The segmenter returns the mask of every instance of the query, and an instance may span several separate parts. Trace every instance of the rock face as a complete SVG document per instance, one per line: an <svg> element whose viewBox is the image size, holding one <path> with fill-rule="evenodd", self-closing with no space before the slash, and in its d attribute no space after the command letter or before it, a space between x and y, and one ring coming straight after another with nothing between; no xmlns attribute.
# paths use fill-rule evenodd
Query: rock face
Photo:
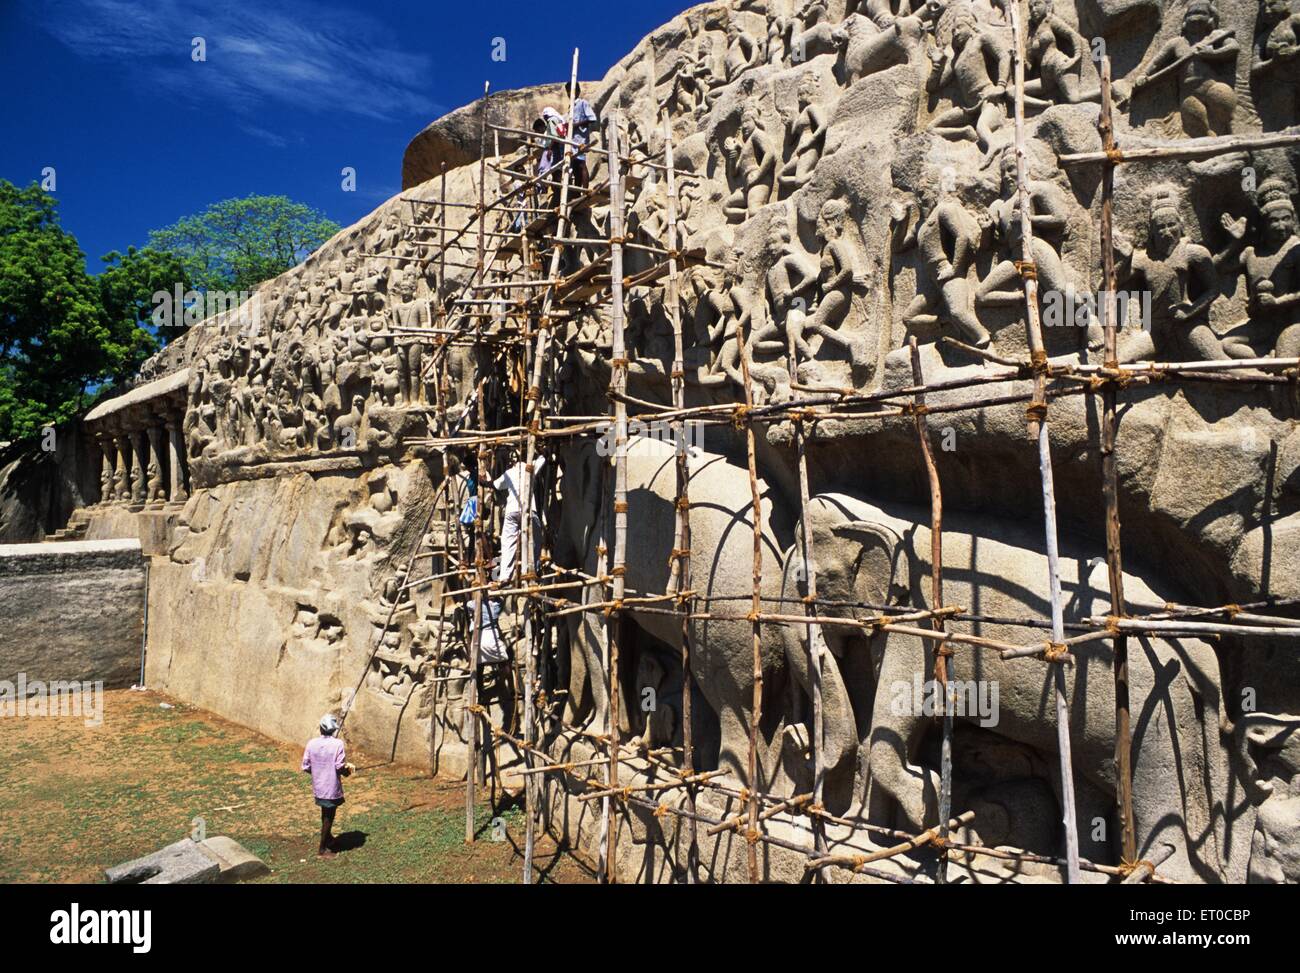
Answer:
<svg viewBox="0 0 1300 973"><path fill-rule="evenodd" d="M1028 358L1008 90L1013 40L1004 2L737 0L694 7L650 35L584 94L603 120L617 109L633 153L658 156L666 107L682 179L681 248L707 255L683 276L687 405L739 402L743 334L760 404L779 404L813 389L887 393L913 384L908 338L916 337L929 394L929 423L953 534L943 562L957 601L976 615L1044 617L1048 598L1037 453L1026 433L1026 378L962 386L1001 367L945 337L1006 361ZM403 192L258 293L252 303L193 330L164 373L186 377L175 461L157 430L178 407L176 388L150 425L143 400L90 425L103 446L101 527L169 482L189 498L151 572L149 682L282 739L302 740L325 708L349 708L349 739L410 762L464 769L466 619L439 598L450 570L473 559L457 517L466 498L462 449L441 450L432 434L471 417L476 429L517 426L525 375L517 342L489 363L487 344L437 346L431 328L456 326L476 255L472 238L440 251L438 224L460 225L477 195L477 153L479 108L474 104L434 124L410 144ZM1100 170L1059 159L1100 148L1098 51L1113 60L1116 138L1125 151L1210 135L1255 135L1297 125L1295 56L1300 19L1278 0L1172 3L1031 0L1025 8L1028 184L1045 346L1057 365L1099 363ZM1276 383L1142 381L1122 389L1117 458L1129 612L1300 598L1300 439L1294 371ZM1165 873L1186 881L1296 880L1300 668L1292 638L1132 638L1135 801L1140 855L1172 849ZM1294 146L1119 166L1115 181L1116 264L1122 296L1121 360L1167 362L1300 355L1300 264ZM818 421L807 455L819 591L861 622L886 605L926 604L928 489L911 416L841 417ZM895 684L931 671L928 650L897 635L837 633L824 671L829 811L912 831L936 822L937 722L894 702ZM1059 777L1047 664L963 647L960 670L1001 717L958 721L954 806L976 809L969 840L1060 854ZM812 724L805 626L766 626L758 780L747 781L750 627L733 619L692 629L696 765L785 797L809 789ZM1097 399L1075 386L1050 402L1051 443L1070 620L1108 614ZM692 460L693 588L717 600L748 598L752 506L742 438L726 424L705 426ZM1081 644L1070 685L1081 830L1093 861L1117 863L1110 643ZM553 570L608 567L610 506L599 452L568 442L551 450L542 525ZM662 747L682 742L680 625L650 611L630 612L623 659L622 732ZM794 427L779 415L758 428L765 596L804 597ZM609 304L571 299L558 317L546 392L553 415L605 415L611 362ZM648 440L633 447L629 573L648 594L664 591L672 542L673 464ZM542 681L567 722L600 730L608 705L599 670L606 648L598 614L556 623ZM637 287L628 295L629 395L668 405L674 345L663 287ZM628 806L619 863L629 877L678 879L684 854L678 820ZM628 240L660 250L668 246L665 183L637 172L629 200ZM522 129L555 92L533 89L488 99L488 119ZM724 833L700 855L717 879L744 876L744 839ZM577 842L598 840L590 806L552 793L556 824ZM482 693L498 726L514 709L509 681L491 673ZM767 848L762 867L771 879L802 879L804 857ZM994 864L968 869L971 881L1059 880L1055 869L998 872ZM957 628L1028 644L1042 631L986 620ZM574 217L579 238L605 237L607 216L600 200ZM650 268L655 249L629 250L625 276ZM773 833L803 847L808 830L773 820ZM498 370L472 413L477 365ZM737 810L711 794L700 805L719 820ZM507 604L500 635L513 646L518 622ZM832 839L860 851L866 838L844 830ZM575 584L570 599L601 597Z"/></svg>
<svg viewBox="0 0 1300 973"><path fill-rule="evenodd" d="M402 189L414 188L439 176L443 166L450 171L478 160L480 148L481 121L485 108L495 124L526 131L547 105L562 111L568 102L567 82L494 92L482 99L457 109L431 123L410 141L405 151L402 163ZM509 133L500 133L498 144L503 153L515 152L520 146L522 140Z"/></svg>
<svg viewBox="0 0 1300 973"><path fill-rule="evenodd" d="M0 679L10 680L24 672L27 680L91 682L102 680L105 688L127 688L139 679L145 607L145 567L138 540L112 540L35 544L0 545L0 602L3 606L3 629L0 633Z"/></svg>

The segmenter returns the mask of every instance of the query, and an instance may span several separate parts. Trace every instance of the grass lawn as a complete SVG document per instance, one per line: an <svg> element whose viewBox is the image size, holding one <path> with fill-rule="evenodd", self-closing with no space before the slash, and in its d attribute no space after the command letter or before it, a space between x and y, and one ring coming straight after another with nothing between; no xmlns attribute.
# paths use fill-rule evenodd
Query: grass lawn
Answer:
<svg viewBox="0 0 1300 973"><path fill-rule="evenodd" d="M479 841L464 844L464 786L348 751L359 772L345 782L346 802L339 810L334 830L348 848L331 861L316 858L320 813L312 800L309 777L299 770L302 746L283 745L212 714L152 692L107 691L101 726L86 727L82 716L0 718L0 882L103 882L102 869L146 854L190 834L193 818L202 816L207 834L232 836L269 865L272 873L258 881L301 883L372 882L519 882L522 863L522 810L516 806L498 813L505 823L504 840L495 840L490 806L481 803L477 816ZM539 838L535 869L546 882L591 882L591 869L567 853L558 853L550 838Z"/></svg>

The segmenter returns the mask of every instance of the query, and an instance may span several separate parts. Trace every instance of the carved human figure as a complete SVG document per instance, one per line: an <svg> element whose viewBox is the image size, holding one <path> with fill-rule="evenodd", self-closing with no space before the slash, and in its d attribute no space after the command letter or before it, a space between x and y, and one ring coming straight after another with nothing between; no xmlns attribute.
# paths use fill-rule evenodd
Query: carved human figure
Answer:
<svg viewBox="0 0 1300 973"><path fill-rule="evenodd" d="M799 355L806 361L814 358L814 352L803 337L809 308L815 299L819 273L817 261L793 241L789 226L783 220L773 224L769 245L773 260L766 274L766 287L771 311L764 323L753 328L749 344L754 355L788 352L793 357Z"/></svg>
<svg viewBox="0 0 1300 973"><path fill-rule="evenodd" d="M781 24L780 57L771 57L772 62L788 60L795 65L805 63L821 54L834 52L835 47L833 37L835 26L830 15L827 0L806 0L793 16L783 20Z"/></svg>
<svg viewBox="0 0 1300 973"><path fill-rule="evenodd" d="M757 111L748 104L742 112L739 138L729 137L723 146L727 155L732 185L736 187L724 208L728 219L733 222L742 222L757 211L768 202L773 187L779 155L771 139L762 127Z"/></svg>
<svg viewBox="0 0 1300 973"><path fill-rule="evenodd" d="M927 83L927 90L936 92L953 82L956 90L952 107L936 116L930 129L945 138L976 141L988 156L992 134L1005 122L1007 88L1011 67L1011 53L1000 31L981 30L974 16L966 9L952 8L951 50L930 52L932 71Z"/></svg>
<svg viewBox="0 0 1300 973"><path fill-rule="evenodd" d="M1122 236L1116 235L1115 248L1120 279L1139 279L1150 297L1150 327L1125 333L1120 340L1119 361L1126 362L1149 359L1155 354L1166 360L1208 360L1228 357L1208 322L1208 311L1218 293L1218 279L1213 259L1206 248L1187 239L1177 199L1164 192L1155 194L1151 202L1146 250L1135 250Z"/></svg>
<svg viewBox="0 0 1300 973"><path fill-rule="evenodd" d="M982 235L981 225L955 197L946 194L937 200L933 190L926 188L918 193L918 218L907 230L900 244L900 251L916 246L926 280L918 280L917 293L904 313L904 324L909 326L931 322L948 322L954 325L964 339L977 347L986 347L991 341L990 335L977 318L967 277L977 255Z"/></svg>
<svg viewBox="0 0 1300 973"><path fill-rule="evenodd" d="M808 181L821 156L824 147L829 118L827 110L820 102L820 77L815 71L809 70L800 77L797 90L799 111L790 128L787 137L793 148L790 159L777 178L780 192L787 196L797 190Z"/></svg>
<svg viewBox="0 0 1300 973"><path fill-rule="evenodd" d="M1133 94L1163 77L1174 75L1177 81L1181 121L1184 134L1190 137L1216 136L1229 133L1236 100L1233 82L1239 46L1233 30L1219 28L1219 14L1212 0L1191 0L1183 16L1181 34L1164 43L1144 65L1140 65L1132 86Z"/></svg>
<svg viewBox="0 0 1300 973"><path fill-rule="evenodd" d="M1053 11L1053 0L1030 0L1028 21L1029 39L1026 61L1025 93L1055 103L1075 104L1100 101L1101 93L1099 79L1086 54L1090 49L1088 42L1079 32Z"/></svg>
<svg viewBox="0 0 1300 973"><path fill-rule="evenodd" d="M424 355L424 341L417 335L399 334L397 339L398 349L398 369L401 401L408 403L422 402L424 398L424 387L422 379ZM428 329L432 327L427 302L416 298L416 283L413 275L403 273L396 282L396 300L392 307L394 325L404 332L411 329Z"/></svg>
<svg viewBox="0 0 1300 973"><path fill-rule="evenodd" d="M343 269L338 278L338 290L344 305L344 316L352 316L363 313L362 295L358 294L357 287L359 278L357 257L354 252L349 251L345 257Z"/></svg>
<svg viewBox="0 0 1300 973"><path fill-rule="evenodd" d="M403 235L400 216L401 215L395 210L388 214L383 226L377 233L373 242L374 252L384 254L395 253Z"/></svg>
<svg viewBox="0 0 1300 973"><path fill-rule="evenodd" d="M984 219L997 246L998 259L976 289L975 305L1016 305L1025 299L1018 265L1023 253L1016 159L1014 151L1007 149L1000 160L1000 197L991 204ZM1077 289L1074 279L1062 262L1057 244L1066 229L1070 203L1067 194L1056 184L1048 180L1029 178L1027 182L1033 238L1030 251L1039 283L1040 299L1052 294L1062 298L1064 308L1084 307L1076 301ZM1095 321L1090 316L1087 322L1090 344L1099 345L1102 336Z"/></svg>
<svg viewBox="0 0 1300 973"><path fill-rule="evenodd" d="M726 297L722 303L723 311L710 332L710 344L718 349L713 364L713 373L720 373L738 386L744 383L740 365L740 353L738 337L742 330L751 331L757 299L748 281L752 264L742 249L736 248L724 265L722 286Z"/></svg>
<svg viewBox="0 0 1300 973"><path fill-rule="evenodd" d="M857 271L857 255L854 247L844 234L849 205L840 199L830 199L825 202L820 210L817 225L818 234L823 242L818 277L820 294L814 314L804 330L804 335L815 334L844 350L854 371L869 369L872 364L865 341L861 336L846 334L840 330L851 308L854 294L864 284Z"/></svg>
<svg viewBox="0 0 1300 973"><path fill-rule="evenodd" d="M1223 215L1222 224L1230 236L1230 243L1215 259L1216 267L1242 270L1246 279L1249 317L1224 339L1224 349L1231 357L1244 358L1262 357L1272 350L1279 358L1300 356L1300 239L1298 235L1297 216L1288 185L1280 179L1267 179L1258 187L1257 198L1261 228L1261 241L1254 245L1246 245L1247 219Z"/></svg>
<svg viewBox="0 0 1300 973"><path fill-rule="evenodd" d="M744 30L739 20L731 19L726 27L727 47L724 63L725 77L730 83L759 62L761 52L756 42Z"/></svg>
<svg viewBox="0 0 1300 973"><path fill-rule="evenodd" d="M1290 0L1261 0L1250 73L1257 108L1264 114L1266 105L1277 102L1277 121L1284 125L1295 124L1297 109L1300 105L1300 73L1297 69L1297 58L1300 53L1300 15L1293 11Z"/></svg>

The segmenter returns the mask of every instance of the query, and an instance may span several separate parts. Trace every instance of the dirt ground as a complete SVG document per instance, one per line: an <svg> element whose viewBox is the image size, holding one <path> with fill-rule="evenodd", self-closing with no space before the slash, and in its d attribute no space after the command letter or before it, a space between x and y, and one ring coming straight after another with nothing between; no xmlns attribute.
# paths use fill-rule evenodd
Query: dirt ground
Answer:
<svg viewBox="0 0 1300 973"><path fill-rule="evenodd" d="M272 873L258 881L290 883L509 883L521 880L522 812L518 805L496 811L506 828L494 827L491 807L482 803L477 812L478 841L464 844L464 784L435 778L348 750L359 772L345 782L346 803L338 811L334 830L344 850L332 861L316 858L320 814L312 799L309 778L299 770L302 747L281 744L201 710L156 693L124 690L105 692L102 726L87 727L82 716L0 718L0 882L103 882L102 869L146 854L188 835L200 816L207 834L232 836L269 865ZM535 859L539 880L550 883L593 882L591 867L541 837Z"/></svg>

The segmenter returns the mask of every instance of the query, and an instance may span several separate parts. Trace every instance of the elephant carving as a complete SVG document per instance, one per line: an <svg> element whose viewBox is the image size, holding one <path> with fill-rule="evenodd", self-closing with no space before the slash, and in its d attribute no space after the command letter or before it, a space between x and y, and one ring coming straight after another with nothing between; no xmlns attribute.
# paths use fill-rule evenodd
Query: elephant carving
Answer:
<svg viewBox="0 0 1300 973"><path fill-rule="evenodd" d="M736 620L698 619L690 623L692 674L696 687L718 718L717 765L746 780L749 722L752 709L753 627L745 618L752 592L753 512L747 471L720 456L691 449L689 454L691 546L691 589L697 593L701 610L735 616ZM669 563L674 544L676 485L675 446L649 437L633 437L627 448L628 551L625 580L628 597L669 591ZM555 554L557 565L578 566L589 575L607 574L613 558L612 459L600 455L595 444L586 441L562 453L561 507ZM598 610L568 616L571 669L569 697L574 702L591 693L594 725L602 727L608 700L604 679L606 620ZM762 655L766 686L760 730L760 775L766 787L779 756L782 715L783 638L777 625L763 626ZM660 602L644 610L629 609L627 644L646 637L668 646L673 657L681 657L682 623L678 613L665 611L672 602ZM772 599L780 593L780 551L768 522L770 498L762 504L762 593ZM634 668L624 677L620 713L628 714L634 681ZM710 769L710 744L696 735L697 767ZM599 602L604 596L600 588L587 585L580 596L584 603ZM621 652L621 658L631 667L639 664Z"/></svg>
<svg viewBox="0 0 1300 973"><path fill-rule="evenodd" d="M1129 638L1134 812L1138 854L1145 858L1167 844L1174 852L1161 871L1175 879L1217 882L1244 881L1256 814L1224 711L1218 657L1203 640L1174 636ZM919 831L937 820L938 771L923 756L924 737L940 721L911 706L898 706L898 688L933 674L933 642L898 633L844 634L858 630L825 626L829 655L824 675L828 804L836 795L877 823ZM928 511L895 504L885 509L851 495L825 494L813 497L809 511L819 598L871 605L930 607L931 538ZM948 513L943 530L944 600L989 619L1049 618L1048 575L1041 534L1028 525L999 523ZM1078 645L1066 673L1081 855L1099 862L1118 862L1119 830L1115 808L1113 647L1106 639ZM955 644L950 675L963 687L996 686L996 712L984 731L1021 746L1044 767L1056 767L1057 742L1051 666L1037 657L1003 660L996 650ZM1060 568L1066 623L1110 612L1106 568L1102 559L1090 559L1062 538ZM954 623L954 629L1018 645L1046 641L1046 632L1007 623ZM1134 574L1125 574L1128 612L1159 611L1167 601ZM805 626L788 626L786 652L799 683L807 685ZM798 544L785 559L785 597L802 597L804 572ZM958 710L955 734L975 734L976 718ZM856 741L830 729L835 723L858 728ZM1059 822L1059 777L1046 775L1056 794L1055 817ZM860 619L880 614L876 607L850 609Z"/></svg>

